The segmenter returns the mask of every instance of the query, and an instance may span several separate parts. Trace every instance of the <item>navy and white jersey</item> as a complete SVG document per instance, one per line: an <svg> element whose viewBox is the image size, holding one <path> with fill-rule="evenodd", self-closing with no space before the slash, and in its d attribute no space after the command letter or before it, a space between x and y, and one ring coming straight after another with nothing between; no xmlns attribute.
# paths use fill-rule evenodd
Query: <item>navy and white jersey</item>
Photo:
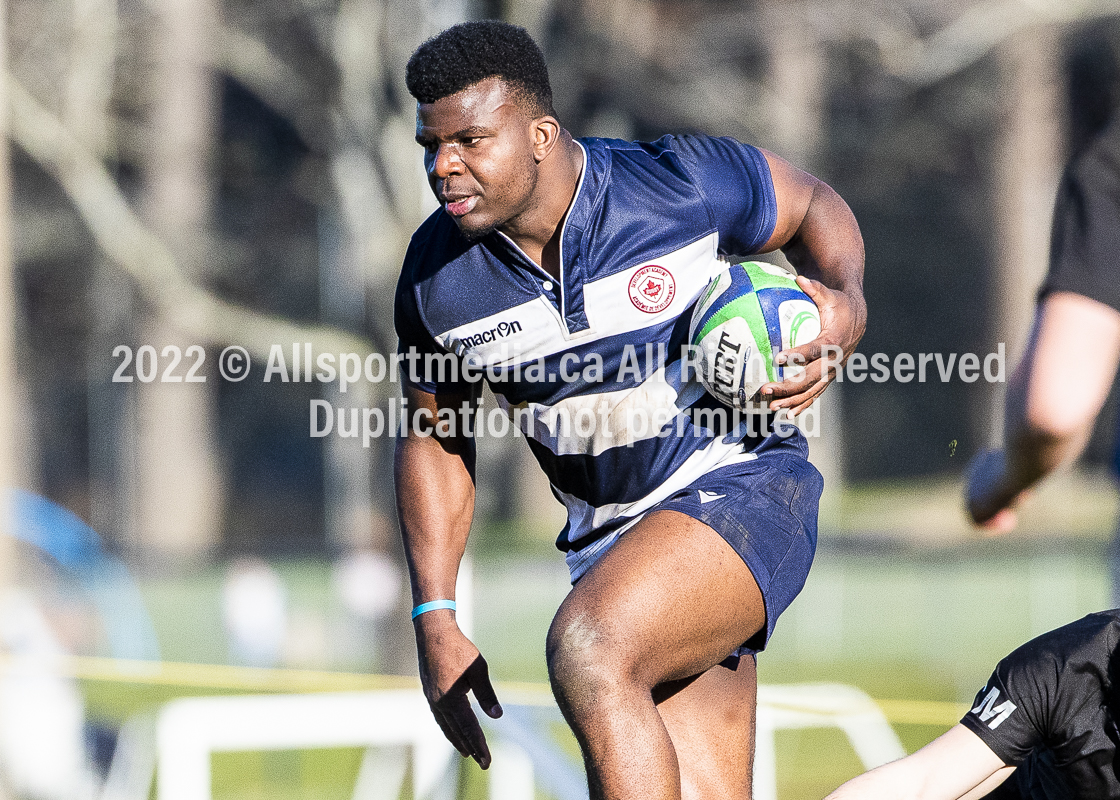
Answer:
<svg viewBox="0 0 1120 800"><path fill-rule="evenodd" d="M460 365L482 366L492 392L523 434L569 515L558 543L576 580L601 550L652 507L715 468L759 458L774 450L807 454L801 434L775 435L757 419L721 426L717 417L731 413L703 390L681 358L693 305L711 278L728 265L718 257L756 253L774 232L777 204L768 165L761 151L727 138L669 135L653 143L581 138L585 166L561 233L559 281L553 279L500 232L469 243L446 212L436 211L413 235L397 290L395 316L401 351L455 357ZM418 372L410 383L425 392L439 393L439 377Z"/></svg>

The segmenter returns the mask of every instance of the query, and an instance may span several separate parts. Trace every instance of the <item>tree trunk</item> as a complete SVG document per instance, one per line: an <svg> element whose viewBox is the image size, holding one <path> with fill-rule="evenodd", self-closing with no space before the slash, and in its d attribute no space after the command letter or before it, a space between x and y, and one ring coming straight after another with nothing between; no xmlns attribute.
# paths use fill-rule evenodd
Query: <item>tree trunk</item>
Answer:
<svg viewBox="0 0 1120 800"><path fill-rule="evenodd" d="M994 144L992 187L996 233L996 249L990 294L995 313L994 341L1006 343L1006 361L1009 370L1022 359L1035 309L1035 295L1047 271L1053 204L1064 158L1063 112L1059 30L1052 26L1038 25L1019 32L1004 43L998 54L1005 104ZM990 430L997 441L1000 436L1002 396L981 405L983 409L996 409L998 420L983 419L981 430Z"/></svg>
<svg viewBox="0 0 1120 800"><path fill-rule="evenodd" d="M156 5L152 44L151 108L149 122L150 143L146 149L144 210L149 223L169 246L186 273L196 282L204 274L212 190L211 150L216 126L217 88L207 49L213 41L218 8L207 0L160 0ZM218 543L222 502L215 437L215 393L218 376L211 370L205 383L162 383L163 368L170 362L163 356L164 347L176 345L184 352L192 344L156 313L143 320L137 345L155 346L160 370L153 382L137 384L134 424L137 432L134 482L132 543L142 557L158 559L171 555L181 565L202 560Z"/></svg>
<svg viewBox="0 0 1120 800"><path fill-rule="evenodd" d="M781 3L770 5L768 19L775 21L770 39L768 77L770 105L768 145L784 158L804 170L816 173L821 161L824 106L828 89L826 79L826 54L821 42L812 35L805 36L805 27L783 10ZM844 458L842 412L842 384L833 383L803 416L801 426L810 437L811 459L824 478L828 498L836 498L844 477Z"/></svg>

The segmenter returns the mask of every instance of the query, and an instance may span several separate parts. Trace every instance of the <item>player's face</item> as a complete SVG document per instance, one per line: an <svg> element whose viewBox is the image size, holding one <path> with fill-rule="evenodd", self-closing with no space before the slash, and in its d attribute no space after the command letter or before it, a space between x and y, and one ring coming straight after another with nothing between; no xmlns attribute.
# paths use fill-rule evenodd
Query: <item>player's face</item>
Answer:
<svg viewBox="0 0 1120 800"><path fill-rule="evenodd" d="M498 78L488 78L433 103L418 105L416 139L425 149L424 161L430 184L437 198L468 239L477 239L515 219L530 207L537 177L531 116L520 108Z"/></svg>

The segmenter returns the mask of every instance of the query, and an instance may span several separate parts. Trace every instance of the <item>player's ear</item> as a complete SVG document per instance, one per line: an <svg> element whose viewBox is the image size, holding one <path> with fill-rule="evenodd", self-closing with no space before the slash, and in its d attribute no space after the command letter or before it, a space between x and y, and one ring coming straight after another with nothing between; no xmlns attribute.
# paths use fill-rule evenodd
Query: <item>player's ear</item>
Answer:
<svg viewBox="0 0 1120 800"><path fill-rule="evenodd" d="M533 120L531 130L535 160L539 163L549 154L559 140L561 129L559 122L553 116L543 116Z"/></svg>

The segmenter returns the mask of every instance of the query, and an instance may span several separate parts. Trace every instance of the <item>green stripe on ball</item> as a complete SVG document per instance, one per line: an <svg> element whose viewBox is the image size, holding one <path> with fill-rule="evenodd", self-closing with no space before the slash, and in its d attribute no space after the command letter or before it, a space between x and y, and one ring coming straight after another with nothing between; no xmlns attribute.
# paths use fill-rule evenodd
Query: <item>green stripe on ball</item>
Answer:
<svg viewBox="0 0 1120 800"><path fill-rule="evenodd" d="M747 322L758 352L763 355L768 381L775 381L776 377L767 325L756 292L741 296L731 301L712 316L693 340L700 341L720 325L736 317L741 317Z"/></svg>

